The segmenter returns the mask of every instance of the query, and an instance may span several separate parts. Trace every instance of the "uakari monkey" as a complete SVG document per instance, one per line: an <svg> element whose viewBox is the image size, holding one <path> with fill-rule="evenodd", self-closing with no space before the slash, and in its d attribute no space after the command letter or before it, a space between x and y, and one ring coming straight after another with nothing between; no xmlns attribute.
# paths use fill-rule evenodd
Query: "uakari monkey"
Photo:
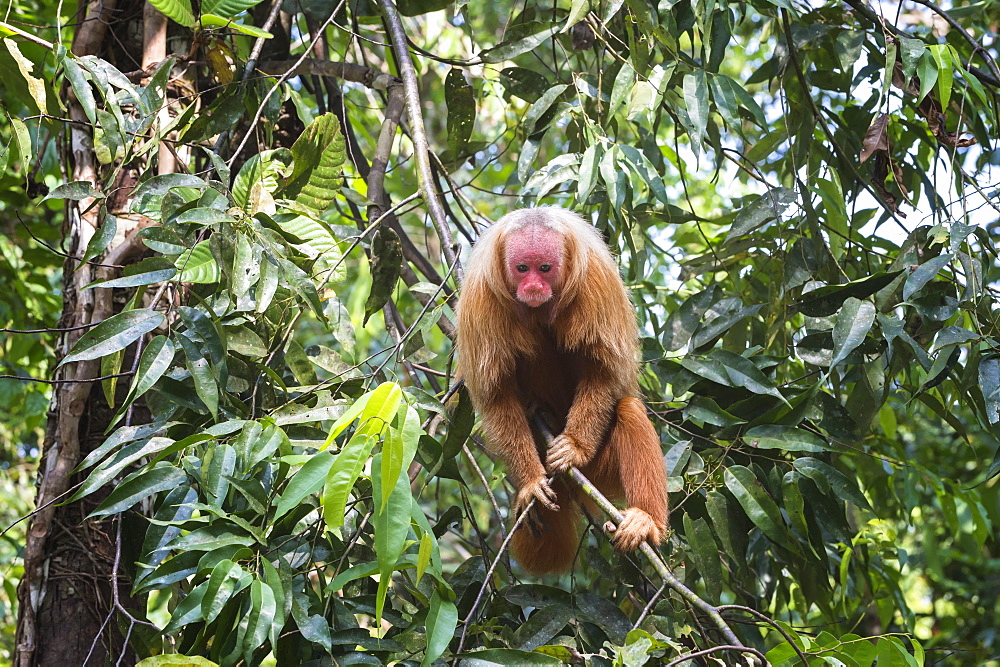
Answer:
<svg viewBox="0 0 1000 667"><path fill-rule="evenodd" d="M512 553L525 569L535 573L558 572L570 567L579 543L579 513L570 484L560 478L550 485L546 477L576 466L609 497L626 500L628 507L612 539L618 549L631 551L647 539L656 545L665 538L668 524L667 479L659 439L647 416L638 387L638 331L634 308L610 251L595 228L570 211L555 207L541 207L510 212L483 233L470 256L458 310L458 367L480 415L489 448L505 462L517 493L512 509L515 517L536 499L535 530L521 529L512 540ZM533 431L529 417L536 411L557 435L546 452L542 438Z"/></svg>

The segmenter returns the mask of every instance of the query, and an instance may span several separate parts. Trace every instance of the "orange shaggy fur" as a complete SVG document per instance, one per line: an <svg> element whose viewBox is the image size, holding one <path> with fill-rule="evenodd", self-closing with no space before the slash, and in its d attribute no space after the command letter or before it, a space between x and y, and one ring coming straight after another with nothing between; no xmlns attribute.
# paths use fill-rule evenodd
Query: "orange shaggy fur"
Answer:
<svg viewBox="0 0 1000 667"><path fill-rule="evenodd" d="M646 414L638 386L638 334L634 308L611 253L597 231L574 213L553 206L511 212L483 233L469 261L458 311L458 366L481 417L490 449L506 463L512 481L518 490L512 513L518 514L535 498L539 531L523 527L512 540L513 555L527 571L536 573L559 572L570 567L579 542L579 511L570 482L559 479L549 486L546 477L575 465L609 497L626 500L628 509L612 540L618 549L634 549L647 539L657 545L665 538L668 521L666 475L659 439ZM560 233L563 243L561 264L550 301L534 309L518 301L514 281L504 259L508 243L524 244L540 226ZM536 410L547 418L558 435L546 452L529 424L529 412Z"/></svg>

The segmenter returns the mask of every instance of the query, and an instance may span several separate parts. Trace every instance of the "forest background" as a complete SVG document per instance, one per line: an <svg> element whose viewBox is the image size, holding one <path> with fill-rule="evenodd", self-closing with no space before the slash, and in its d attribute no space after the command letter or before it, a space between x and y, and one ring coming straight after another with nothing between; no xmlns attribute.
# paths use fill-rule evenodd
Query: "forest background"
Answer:
<svg viewBox="0 0 1000 667"><path fill-rule="evenodd" d="M998 309L998 7L990 0L940 8L929 0L820 2L695 0L401 1L106 0L82 5L11 0L0 22L0 327L0 661L16 664L412 664L459 660L466 664L735 664L1000 664L1000 554L994 532L999 518L1000 316ZM670 474L672 537L659 553L614 554L595 516L572 574L541 580L525 577L503 552L511 488L483 448L465 392L450 398L454 312L467 250L484 227L514 207L560 204L591 218L619 257L643 333L642 384Z"/></svg>

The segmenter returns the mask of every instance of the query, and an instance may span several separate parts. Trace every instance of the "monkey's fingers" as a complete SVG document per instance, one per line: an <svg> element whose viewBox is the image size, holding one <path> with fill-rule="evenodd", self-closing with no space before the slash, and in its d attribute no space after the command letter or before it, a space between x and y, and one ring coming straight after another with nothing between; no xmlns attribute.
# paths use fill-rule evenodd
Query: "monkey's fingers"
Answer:
<svg viewBox="0 0 1000 667"><path fill-rule="evenodd" d="M650 515L641 509L632 507L623 511L623 519L615 530L611 539L615 548L622 551L628 551L636 549L644 541L649 540L655 545L660 543L663 537L660 529Z"/></svg>
<svg viewBox="0 0 1000 667"><path fill-rule="evenodd" d="M519 489L513 507L515 515L519 516L533 499L540 505L552 511L558 511L559 507L556 502L557 496L546 478L542 477L536 481L526 484Z"/></svg>
<svg viewBox="0 0 1000 667"><path fill-rule="evenodd" d="M590 459L583 453L573 437L565 434L561 434L552 440L546 456L546 468L550 474L563 472L572 467L583 467Z"/></svg>

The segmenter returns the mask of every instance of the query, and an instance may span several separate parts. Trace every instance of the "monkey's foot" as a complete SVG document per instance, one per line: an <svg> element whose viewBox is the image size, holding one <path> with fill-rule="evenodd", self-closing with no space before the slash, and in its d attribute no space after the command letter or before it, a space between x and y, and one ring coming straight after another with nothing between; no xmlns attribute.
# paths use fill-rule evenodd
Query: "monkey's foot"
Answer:
<svg viewBox="0 0 1000 667"><path fill-rule="evenodd" d="M540 477L535 480L524 484L519 488L514 502L512 506L513 516L520 516L532 500L537 500L537 504L552 511L558 511L560 506L556 503L557 495L545 477Z"/></svg>
<svg viewBox="0 0 1000 667"><path fill-rule="evenodd" d="M573 437L564 433L553 439L547 453L546 460L546 467L550 475L566 471L571 467L582 467L589 462L592 456L581 447Z"/></svg>
<svg viewBox="0 0 1000 667"><path fill-rule="evenodd" d="M623 519L613 533L612 542L615 548L621 551L633 550L639 547L642 542L648 540L657 546L664 537L663 532L650 515L641 509L634 507L630 507L623 511Z"/></svg>

